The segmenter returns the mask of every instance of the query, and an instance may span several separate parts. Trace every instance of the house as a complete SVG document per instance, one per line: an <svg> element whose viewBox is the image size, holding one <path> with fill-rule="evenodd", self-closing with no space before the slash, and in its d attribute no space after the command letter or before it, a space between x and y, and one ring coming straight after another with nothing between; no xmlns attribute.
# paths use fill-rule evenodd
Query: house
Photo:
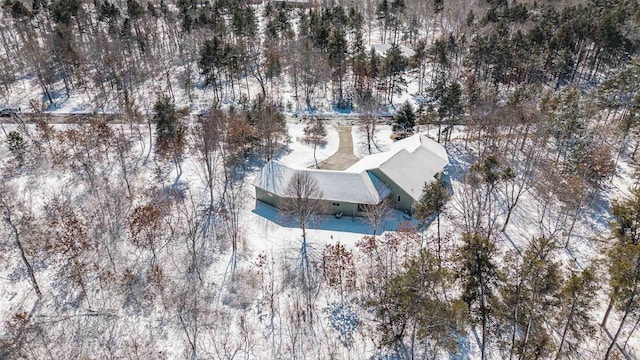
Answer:
<svg viewBox="0 0 640 360"><path fill-rule="evenodd" d="M269 0L270 3L276 5L282 5L300 9L305 9L316 6L315 5L316 1L311 0Z"/></svg>
<svg viewBox="0 0 640 360"><path fill-rule="evenodd" d="M410 214L415 203L420 200L424 184L434 180L449 162L445 149L441 145L425 136L415 135L392 144L390 151L364 157L347 169L343 171L308 169L274 160L269 161L261 170L254 182L256 193L256 199L278 208L282 205L283 199L287 198L287 186L297 172L304 172L313 178L319 188L326 213L336 214L341 213L346 216L357 216L362 215L364 204L378 204L387 197L395 208Z"/></svg>
<svg viewBox="0 0 640 360"><path fill-rule="evenodd" d="M377 55L383 58L386 58L388 50L392 48L392 45L389 44L373 43L370 45L370 49L375 51ZM415 51L408 47L399 44L400 53L406 58L410 58L415 56Z"/></svg>

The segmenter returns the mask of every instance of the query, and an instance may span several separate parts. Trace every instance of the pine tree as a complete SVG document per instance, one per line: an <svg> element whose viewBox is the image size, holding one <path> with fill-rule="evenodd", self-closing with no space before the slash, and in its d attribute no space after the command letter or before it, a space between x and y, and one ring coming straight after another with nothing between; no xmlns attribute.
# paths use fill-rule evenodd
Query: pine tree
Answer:
<svg viewBox="0 0 640 360"><path fill-rule="evenodd" d="M380 295L371 297L366 303L374 308L378 319L382 345L392 348L398 354L403 354L402 358L431 358L440 350L456 352L457 344L453 335L462 331L467 320L466 307L463 302L447 300L443 286L452 280L453 274L446 269L437 258L432 255L428 250L422 249L416 256L407 260L402 271L384 284ZM411 343L408 355L405 341L409 334ZM416 348L418 344L424 345L425 349Z"/></svg>
<svg viewBox="0 0 640 360"><path fill-rule="evenodd" d="M174 103L167 97L160 97L154 105L154 120L156 124L156 130L157 142L156 146L160 148L166 147L170 147L175 140L177 140L180 135L180 128L178 122L178 115Z"/></svg>
<svg viewBox="0 0 640 360"><path fill-rule="evenodd" d="M440 214L446 203L448 196L446 187L441 178L436 179L436 180L424 185L421 197L414 210L414 216L421 221L423 227L424 223L429 216L436 214L437 228L437 254L439 259L441 259L441 247L440 224Z"/></svg>
<svg viewBox="0 0 640 360"><path fill-rule="evenodd" d="M572 271L569 277L565 281L560 294L560 312L558 315L558 323L562 329L562 335L560 343L557 350L556 359L560 359L563 355L576 353L576 350L581 340L586 336L593 336L595 332L590 313L597 303L597 292L600 287L597 281L594 267L589 267L580 272Z"/></svg>
<svg viewBox="0 0 640 360"><path fill-rule="evenodd" d="M182 173L181 163L185 142L185 130L183 126L179 121L179 114L175 107L175 104L167 97L160 97L156 102L154 106L154 114L153 119L156 125L156 141L155 148L158 155L164 158L171 157L176 167L178 178Z"/></svg>
<svg viewBox="0 0 640 360"><path fill-rule="evenodd" d="M222 81L222 71L226 66L230 64L232 52L232 47L216 36L211 39L206 40L200 49L199 53L198 64L205 79L205 85L212 85L216 99L219 103L220 99L219 87Z"/></svg>
<svg viewBox="0 0 640 360"><path fill-rule="evenodd" d="M346 72L347 58L347 41L345 33L341 28L334 28L329 35L327 47L329 64L332 67L334 83L338 82L338 90L337 99L338 108L342 109L346 107L340 105L345 104L345 101L343 97L343 79Z"/></svg>
<svg viewBox="0 0 640 360"><path fill-rule="evenodd" d="M398 111L394 119L395 122L393 128L393 132L400 132L403 136L407 134L412 132L415 125L416 116L412 105L407 101L402 106Z"/></svg>
<svg viewBox="0 0 640 360"><path fill-rule="evenodd" d="M460 84L457 82L448 83L443 73L439 73L433 83L433 84L428 90L431 99L437 110L438 120L438 137L437 141L440 142L441 128L446 119L452 121L458 118L464 111L462 103L462 92Z"/></svg>
<svg viewBox="0 0 640 360"><path fill-rule="evenodd" d="M632 198L625 201L615 201L612 211L614 218L612 225L612 232L616 239L616 243L612 247L607 254L609 267L610 283L609 304L601 325L605 328L609 314L614 307L623 312L623 316L605 356L605 360L609 358L619 336L631 312L640 305L640 238L638 230L640 226L640 189L635 189Z"/></svg>
<svg viewBox="0 0 640 360"><path fill-rule="evenodd" d="M612 229L613 234L622 244L631 244L635 245L640 243L640 187L634 191L632 198L622 201L614 200L612 206L612 214L615 219Z"/></svg>
<svg viewBox="0 0 640 360"><path fill-rule="evenodd" d="M608 253L609 272L611 289L609 294L610 304L603 320L603 326L605 326L610 311L612 306L623 312L623 316L610 344L605 355L605 359L609 358L616 344L617 339L622 331L629 316L640 304L640 244L626 243L617 243Z"/></svg>
<svg viewBox="0 0 640 360"><path fill-rule="evenodd" d="M386 52L386 56L383 67L385 77L388 79L387 90L387 98L390 104L393 104L393 97L400 89L397 85L405 85L406 81L403 75L404 70L408 65L408 60L403 55L398 45L394 45Z"/></svg>
<svg viewBox="0 0 640 360"><path fill-rule="evenodd" d="M505 179L511 172L510 168L504 166L496 154L494 154L478 161L471 166L469 172L466 177L473 200L469 207L468 221L471 229L480 229L482 226L483 215L486 215L487 220L486 225L487 237L492 235L495 224L495 216L492 212L494 202L494 198L497 185Z"/></svg>
<svg viewBox="0 0 640 360"><path fill-rule="evenodd" d="M425 74L425 61L427 57L427 51L426 44L425 40L420 39L417 43L414 48L415 53L411 60L413 66L417 67L419 69L418 80L418 94L423 94L423 86Z"/></svg>
<svg viewBox="0 0 640 360"><path fill-rule="evenodd" d="M386 35L390 19L390 5L388 0L382 0L377 4L376 11L376 17L379 22L380 20L382 37L382 42L384 43L386 39Z"/></svg>
<svg viewBox="0 0 640 360"><path fill-rule="evenodd" d="M462 282L462 300L466 303L471 315L471 320L473 324L481 326L481 359L485 360L486 356L487 345L489 341L489 324L493 311L492 306L499 283L499 270L494 260L497 250L495 244L485 237L475 232L463 234L463 245L458 249L457 258L459 269L458 276Z"/></svg>
<svg viewBox="0 0 640 360"><path fill-rule="evenodd" d="M553 342L547 331L546 318L558 304L558 299L561 283L560 264L553 260L557 247L552 239L542 237L532 239L524 250L522 254L514 250L508 252L504 259L503 273L505 282L501 289L501 303L496 313L505 325L506 345L509 349L509 359L516 355L522 358L530 358L538 355L544 357L551 356L553 349Z"/></svg>
<svg viewBox="0 0 640 360"><path fill-rule="evenodd" d="M24 166L24 157L26 153L27 149L27 143L19 132L15 131L11 131L7 136L7 145L9 150L17 162L18 166Z"/></svg>

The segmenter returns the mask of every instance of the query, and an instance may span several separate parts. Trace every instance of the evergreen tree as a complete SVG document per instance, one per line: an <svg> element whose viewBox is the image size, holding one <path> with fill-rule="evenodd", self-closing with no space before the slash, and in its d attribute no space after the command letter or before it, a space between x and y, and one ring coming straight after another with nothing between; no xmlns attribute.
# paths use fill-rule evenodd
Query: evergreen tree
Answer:
<svg viewBox="0 0 640 360"><path fill-rule="evenodd" d="M522 358L535 358L536 354L543 357L549 357L553 350L553 340L548 334L546 321L548 316L558 304L558 300L561 284L560 264L553 259L557 248L554 240L544 237L532 239L522 254L514 250L508 252L505 257L503 266L504 282L500 292L502 301L496 312L498 317L503 320L506 338L504 340L509 351L509 359L516 355Z"/></svg>
<svg viewBox="0 0 640 360"><path fill-rule="evenodd" d="M387 79L388 82L387 87L387 98L390 104L393 104L393 98L396 92L400 91L400 87L397 85L405 85L406 81L403 75L404 70L408 65L408 60L403 55L398 45L393 45L386 53L383 66L384 75Z"/></svg>
<svg viewBox="0 0 640 360"><path fill-rule="evenodd" d="M447 120L454 121L463 113L462 96L462 90L460 84L456 82L447 83L444 73L439 73L434 81L432 86L428 89L429 94L434 105L437 110L438 120L438 136L437 141L440 142L442 124Z"/></svg>
<svg viewBox="0 0 640 360"><path fill-rule="evenodd" d="M405 135L412 132L415 125L416 115L414 111L413 107L407 100L398 111L394 118L394 122L393 129L394 132L399 132L403 135Z"/></svg>
<svg viewBox="0 0 640 360"><path fill-rule="evenodd" d="M462 282L462 300L466 303L470 313L472 323L481 326L481 343L480 347L482 360L486 358L487 345L489 341L489 327L493 310L492 306L494 302L499 283L499 270L494 260L497 250L495 244L485 237L476 232L463 234L463 245L458 249L457 260L459 269L458 277Z"/></svg>
<svg viewBox="0 0 640 360"><path fill-rule="evenodd" d="M222 72L225 67L230 64L230 60L232 53L232 47L216 36L211 39L206 40L200 49L198 63L202 74L205 78L205 85L212 85L217 101L220 101L219 87L222 81Z"/></svg>
<svg viewBox="0 0 640 360"><path fill-rule="evenodd" d="M635 190L631 198L623 201L614 200L612 206L612 214L615 219L612 228L613 235L623 244L631 244L633 245L640 244L640 188Z"/></svg>
<svg viewBox="0 0 640 360"><path fill-rule="evenodd" d="M387 31L390 20L390 5L388 0L381 0L376 7L376 18L380 23L382 39L383 44L386 40Z"/></svg>
<svg viewBox="0 0 640 360"><path fill-rule="evenodd" d="M439 259L441 259L441 247L440 224L440 214L446 203L448 197L445 185L441 178L439 178L434 181L424 184L423 191L420 200L416 205L414 211L414 215L418 220L419 218L424 227L424 223L429 216L436 214L437 228L437 254Z"/></svg>
<svg viewBox="0 0 640 360"><path fill-rule="evenodd" d="M371 79L377 79L380 73L381 69L381 62L380 58L377 53L374 49L371 49L369 56L369 75Z"/></svg>
<svg viewBox="0 0 640 360"><path fill-rule="evenodd" d="M392 44L397 44L399 40L399 31L401 27L403 22L402 15L405 8L405 0L392 0L390 6L391 16L387 18L390 20L390 21L394 31L393 33Z"/></svg>
<svg viewBox="0 0 640 360"><path fill-rule="evenodd" d="M622 318L614 335L611 343L606 352L605 359L609 359L617 340L625 325L628 318L632 313L636 309L640 306L640 244L626 243L620 242L613 246L608 255L610 282L611 289L609 294L610 304L603 320L603 326L606 326L606 322L611 308L613 307L622 312Z"/></svg>
<svg viewBox="0 0 640 360"><path fill-rule="evenodd" d="M425 74L425 61L427 57L427 49L425 40L421 39L417 43L414 48L415 53L411 60L411 65L419 69L418 80L418 94L423 94L423 86Z"/></svg>
<svg viewBox="0 0 640 360"><path fill-rule="evenodd" d="M595 329L592 324L592 320L591 312L597 304L597 294L600 287L597 280L594 268L589 267L579 272L572 271L568 279L566 279L560 294L560 311L558 315L558 323L562 331L561 339L557 350L556 359L567 355L576 353L578 347L580 343L585 336L592 337L595 333Z"/></svg>
<svg viewBox="0 0 640 360"><path fill-rule="evenodd" d="M27 149L27 143L19 132L15 131L11 131L7 136L7 145L9 150L13 156L19 166L24 166L24 157L26 153Z"/></svg>
<svg viewBox="0 0 640 360"><path fill-rule="evenodd" d="M457 352L457 344L453 335L462 332L467 319L464 302L447 300L446 294L435 289L444 289L443 285L451 281L453 275L427 249L422 249L417 256L409 259L405 264L403 271L389 280L383 287L381 294L371 298L366 302L374 308L378 319L382 345L392 348L403 358L429 358L435 356L440 349L453 353ZM408 355L406 348L405 339L411 334L411 347ZM424 349L416 349L417 344L424 344Z"/></svg>
<svg viewBox="0 0 640 360"><path fill-rule="evenodd" d="M179 115L174 103L167 97L162 96L158 99L154 106L154 114L153 118L156 125L156 151L162 156L174 155L179 157L182 153L184 142L184 129L179 122Z"/></svg>
<svg viewBox="0 0 640 360"><path fill-rule="evenodd" d="M494 229L496 220L492 211L493 209L496 188L498 184L511 176L512 170L501 162L497 155L493 154L479 160L470 167L470 171L466 176L466 180L472 193L473 202L468 204L468 216L469 228L477 231L484 226L488 237L492 235ZM486 225L483 225L483 216L486 215Z"/></svg>
<svg viewBox="0 0 640 360"><path fill-rule="evenodd" d="M638 231L640 216L640 189L635 189L632 198L625 201L615 201L612 211L614 218L612 225L612 232L616 239L616 243L612 247L607 254L609 267L610 283L609 304L601 326L605 327L611 310L615 308L623 312L623 316L606 353L605 359L609 358L615 346L617 340L629 316L640 304L640 239Z"/></svg>
<svg viewBox="0 0 640 360"><path fill-rule="evenodd" d="M344 103L343 92L343 79L346 72L347 58L347 41L346 36L343 30L339 28L335 28L330 32L327 46L328 52L329 65L332 66L334 83L337 82L338 86L337 103L342 104Z"/></svg>

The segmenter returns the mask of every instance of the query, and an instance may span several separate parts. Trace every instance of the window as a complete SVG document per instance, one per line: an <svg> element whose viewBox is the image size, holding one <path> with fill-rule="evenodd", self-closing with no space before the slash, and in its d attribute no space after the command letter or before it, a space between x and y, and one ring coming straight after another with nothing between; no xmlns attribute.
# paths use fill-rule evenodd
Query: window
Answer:
<svg viewBox="0 0 640 360"><path fill-rule="evenodd" d="M335 202L331 204L334 206L339 207L340 205L340 203L337 203Z"/></svg>
<svg viewBox="0 0 640 360"><path fill-rule="evenodd" d="M397 202L400 202L401 201L401 197L399 194L397 197Z"/></svg>

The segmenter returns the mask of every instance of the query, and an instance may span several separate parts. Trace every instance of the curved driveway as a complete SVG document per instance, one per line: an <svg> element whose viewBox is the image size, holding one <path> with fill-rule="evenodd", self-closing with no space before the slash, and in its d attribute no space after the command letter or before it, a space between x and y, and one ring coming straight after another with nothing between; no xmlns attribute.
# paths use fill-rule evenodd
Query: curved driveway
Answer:
<svg viewBox="0 0 640 360"><path fill-rule="evenodd" d="M336 153L319 164L319 169L330 170L344 170L359 160L355 155L353 151L352 126L337 126L336 128L339 134L339 147Z"/></svg>

